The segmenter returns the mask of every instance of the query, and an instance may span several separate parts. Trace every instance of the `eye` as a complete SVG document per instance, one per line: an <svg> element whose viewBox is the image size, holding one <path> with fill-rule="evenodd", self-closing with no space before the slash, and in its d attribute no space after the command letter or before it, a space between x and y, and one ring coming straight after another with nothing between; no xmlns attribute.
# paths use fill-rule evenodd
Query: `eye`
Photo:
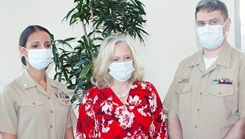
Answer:
<svg viewBox="0 0 245 139"><path fill-rule="evenodd" d="M34 45L32 46L30 47L32 48L38 48L38 45Z"/></svg>
<svg viewBox="0 0 245 139"><path fill-rule="evenodd" d="M217 20L213 20L208 24L213 25L215 25L219 22Z"/></svg>
<svg viewBox="0 0 245 139"><path fill-rule="evenodd" d="M118 58L113 58L112 60L113 62L117 62L118 60Z"/></svg>
<svg viewBox="0 0 245 139"><path fill-rule="evenodd" d="M51 44L47 44L46 47L47 48L51 48Z"/></svg>
<svg viewBox="0 0 245 139"><path fill-rule="evenodd" d="M128 61L132 59L130 56L127 56L123 59L127 61Z"/></svg>
<svg viewBox="0 0 245 139"><path fill-rule="evenodd" d="M198 22L197 25L199 27L203 27L207 24L204 22Z"/></svg>

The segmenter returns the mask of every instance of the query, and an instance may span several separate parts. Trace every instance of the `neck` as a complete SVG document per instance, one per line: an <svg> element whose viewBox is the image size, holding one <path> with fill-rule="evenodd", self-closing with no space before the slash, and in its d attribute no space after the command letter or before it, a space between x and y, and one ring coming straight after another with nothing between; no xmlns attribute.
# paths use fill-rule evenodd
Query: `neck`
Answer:
<svg viewBox="0 0 245 139"><path fill-rule="evenodd" d="M227 42L225 39L222 44L217 48L216 49L210 50L204 48L203 55L207 58L211 58L218 57L223 49L225 45Z"/></svg>
<svg viewBox="0 0 245 139"><path fill-rule="evenodd" d="M115 80L112 82L112 86L116 87L120 87L127 86L131 83L129 81L121 82Z"/></svg>
<svg viewBox="0 0 245 139"><path fill-rule="evenodd" d="M123 94L128 91L131 86L131 82L127 81L123 82L113 81L111 85L112 90L117 94Z"/></svg>
<svg viewBox="0 0 245 139"><path fill-rule="evenodd" d="M47 91L47 85L46 87L47 82L46 78L46 74L45 70L37 70L33 68L31 68L27 66L27 69L30 74L35 81L46 91Z"/></svg>

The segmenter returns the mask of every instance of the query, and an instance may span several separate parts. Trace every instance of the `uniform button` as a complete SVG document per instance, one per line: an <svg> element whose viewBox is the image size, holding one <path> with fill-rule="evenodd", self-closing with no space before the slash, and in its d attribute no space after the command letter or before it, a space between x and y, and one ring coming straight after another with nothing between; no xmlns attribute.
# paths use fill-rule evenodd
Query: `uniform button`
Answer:
<svg viewBox="0 0 245 139"><path fill-rule="evenodd" d="M50 99L50 97L47 97L47 99Z"/></svg>
<svg viewBox="0 0 245 139"><path fill-rule="evenodd" d="M195 125L195 128L197 128L197 125Z"/></svg>
<svg viewBox="0 0 245 139"><path fill-rule="evenodd" d="M202 95L202 92L200 92L200 95Z"/></svg>
<svg viewBox="0 0 245 139"><path fill-rule="evenodd" d="M50 128L54 127L52 126L54 125L50 125Z"/></svg>
<svg viewBox="0 0 245 139"><path fill-rule="evenodd" d="M31 104L36 105L36 103L34 102Z"/></svg>
<svg viewBox="0 0 245 139"><path fill-rule="evenodd" d="M26 85L28 84L24 84L24 87L28 86Z"/></svg>
<svg viewBox="0 0 245 139"><path fill-rule="evenodd" d="M221 92L219 92L219 95L221 95Z"/></svg>
<svg viewBox="0 0 245 139"><path fill-rule="evenodd" d="M197 111L201 110L199 109L198 107Z"/></svg>
<svg viewBox="0 0 245 139"><path fill-rule="evenodd" d="M51 113L53 113L53 110L51 110Z"/></svg>

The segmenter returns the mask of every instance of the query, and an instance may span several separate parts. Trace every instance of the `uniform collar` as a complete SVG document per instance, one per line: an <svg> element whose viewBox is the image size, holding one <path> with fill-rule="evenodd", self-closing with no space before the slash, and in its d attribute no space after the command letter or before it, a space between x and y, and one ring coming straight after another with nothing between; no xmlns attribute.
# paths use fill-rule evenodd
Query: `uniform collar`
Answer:
<svg viewBox="0 0 245 139"><path fill-rule="evenodd" d="M37 85L36 81L32 78L27 69L26 68L22 74L22 77L21 75L23 89L31 88L37 86Z"/></svg>
<svg viewBox="0 0 245 139"><path fill-rule="evenodd" d="M231 55L232 55L231 51L231 47L230 44L226 43L223 49L220 54L219 58L217 60L217 65L218 65L228 68L230 67Z"/></svg>
<svg viewBox="0 0 245 139"><path fill-rule="evenodd" d="M226 43L218 58L216 62L216 64L227 68L230 67L231 50L231 47L229 43ZM194 56L192 61L190 62L188 67L199 66L200 69L205 69L205 66L203 60L203 53L204 49L202 47L202 50L198 51Z"/></svg>
<svg viewBox="0 0 245 139"><path fill-rule="evenodd" d="M37 82L34 80L30 74L27 69L25 69L21 76L23 89L26 89L38 86ZM57 88L57 86L53 81L52 83L52 79L49 78L47 74L46 73L47 84L47 88L49 84L51 86Z"/></svg>
<svg viewBox="0 0 245 139"><path fill-rule="evenodd" d="M188 67L192 67L200 65L202 61L203 49L199 51L193 56L191 61L190 62Z"/></svg>

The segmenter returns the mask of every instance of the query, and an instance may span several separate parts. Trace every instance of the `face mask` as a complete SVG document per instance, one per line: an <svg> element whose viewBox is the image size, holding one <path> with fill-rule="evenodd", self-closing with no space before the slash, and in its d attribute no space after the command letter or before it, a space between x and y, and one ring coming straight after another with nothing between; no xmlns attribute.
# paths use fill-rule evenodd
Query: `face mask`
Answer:
<svg viewBox="0 0 245 139"><path fill-rule="evenodd" d="M52 49L41 49L29 50L25 49L28 51L28 57L27 59L32 66L36 69L38 70L42 70L48 66L52 61L53 56Z"/></svg>
<svg viewBox="0 0 245 139"><path fill-rule="evenodd" d="M131 77L134 70L133 63L133 61L128 61L126 62L115 62L111 63L111 65L109 67L110 70L109 73L112 77L118 81L122 82L126 81Z"/></svg>
<svg viewBox="0 0 245 139"><path fill-rule="evenodd" d="M197 28L197 36L198 34L199 41L202 45L205 48L211 50L215 49L220 46L223 41L225 36L223 34L223 26L225 25L211 25L211 26L207 24L207 25L203 27Z"/></svg>

